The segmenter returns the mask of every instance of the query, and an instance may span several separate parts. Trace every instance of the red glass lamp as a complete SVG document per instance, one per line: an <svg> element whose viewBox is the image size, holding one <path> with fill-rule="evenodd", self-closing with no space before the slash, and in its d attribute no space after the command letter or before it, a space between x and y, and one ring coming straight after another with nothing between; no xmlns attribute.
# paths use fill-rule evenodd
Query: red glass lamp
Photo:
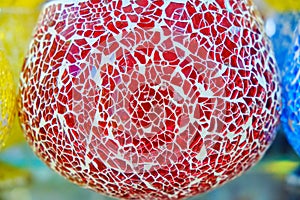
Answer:
<svg viewBox="0 0 300 200"><path fill-rule="evenodd" d="M46 4L39 19L21 75L21 87L20 116L27 140L37 155L50 167L74 183L114 197L126 199L181 199L205 192L234 178L254 165L262 156L273 140L280 110L280 90L276 64L260 18L252 2L247 0L130 0L75 0L71 1L55 0Z"/></svg>

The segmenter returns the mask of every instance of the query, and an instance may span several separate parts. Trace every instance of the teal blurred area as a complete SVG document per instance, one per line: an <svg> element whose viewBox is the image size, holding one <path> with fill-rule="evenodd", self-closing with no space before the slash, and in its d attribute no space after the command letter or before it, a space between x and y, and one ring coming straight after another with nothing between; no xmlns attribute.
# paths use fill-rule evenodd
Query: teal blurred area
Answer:
<svg viewBox="0 0 300 200"><path fill-rule="evenodd" d="M210 192L190 199L191 200L300 200L300 189L287 184L287 178L298 165L299 159L294 153L287 143L283 134L279 132L275 141L262 160L254 167L238 178ZM7 173L0 170L0 200L83 200L113 200L113 198L103 196L94 192L77 186L71 183L51 170L35 156L29 146L25 144L23 144L10 148L5 151L0 153L0 161L7 163L19 169L25 170L30 174L30 178L26 181L17 184L12 182L10 187L1 188L1 173Z"/></svg>

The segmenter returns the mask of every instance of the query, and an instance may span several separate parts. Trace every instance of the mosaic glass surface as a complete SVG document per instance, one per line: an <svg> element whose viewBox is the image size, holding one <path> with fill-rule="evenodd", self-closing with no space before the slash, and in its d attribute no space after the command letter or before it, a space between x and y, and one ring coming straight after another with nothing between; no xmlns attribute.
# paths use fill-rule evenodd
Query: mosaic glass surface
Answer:
<svg viewBox="0 0 300 200"><path fill-rule="evenodd" d="M283 89L284 87L283 94L283 113L281 119L288 139L291 144L300 156L300 125L299 127L300 121L300 98L299 94L300 90L300 81L299 77L300 73L300 51L299 47L300 37L300 23L299 23L294 36L293 48L290 50L290 54L288 55L287 60L283 73Z"/></svg>
<svg viewBox="0 0 300 200"><path fill-rule="evenodd" d="M14 117L16 104L16 92L12 74L10 70L10 67L2 51L0 51L0 150L4 143L4 139L7 135L9 131L12 121Z"/></svg>
<svg viewBox="0 0 300 200"><path fill-rule="evenodd" d="M262 156L273 140L280 110L280 92L275 61L260 18L251 1L215 0L192 1L187 0L123 1L108 0L104 1L95 0L85 1L76 0L72 4L65 1L54 1L47 4L41 15L22 70L20 90L22 99L20 117L28 142L39 157L53 169L74 183L114 197L126 199L180 199L205 192L234 178L255 164Z"/></svg>

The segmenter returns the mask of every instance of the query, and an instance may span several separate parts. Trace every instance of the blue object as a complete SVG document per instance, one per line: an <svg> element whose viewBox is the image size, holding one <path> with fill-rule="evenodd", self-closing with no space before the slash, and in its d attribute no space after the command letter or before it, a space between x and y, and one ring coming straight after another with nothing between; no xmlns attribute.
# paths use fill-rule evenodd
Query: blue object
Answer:
<svg viewBox="0 0 300 200"><path fill-rule="evenodd" d="M277 62L280 69L282 69L286 60L289 51L292 44L294 30L295 30L297 25L300 18L300 12L285 12L283 13L277 13L266 20L266 30L267 34L270 38L273 44L274 51Z"/></svg>
<svg viewBox="0 0 300 200"><path fill-rule="evenodd" d="M281 118L282 124L288 140L299 156L300 156L300 47L299 49L300 41L300 20L294 34L293 44L290 49L289 53L287 56L282 73L283 96L282 100L283 106L283 110Z"/></svg>

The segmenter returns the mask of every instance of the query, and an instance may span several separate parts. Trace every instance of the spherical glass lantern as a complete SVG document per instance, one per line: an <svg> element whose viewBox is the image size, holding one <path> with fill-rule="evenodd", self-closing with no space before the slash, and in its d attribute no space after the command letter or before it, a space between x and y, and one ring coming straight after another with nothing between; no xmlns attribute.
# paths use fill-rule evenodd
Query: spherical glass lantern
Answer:
<svg viewBox="0 0 300 200"><path fill-rule="evenodd" d="M263 155L274 139L280 111L280 91L278 74L273 54L261 20L253 4L248 0L230 1L223 0L217 1L148 1L78 0L74 1L56 0L46 4L41 14L22 70L20 90L21 95L20 108L20 116L27 140L37 155L50 167L74 183L114 197L126 199L182 199L208 191L236 177L254 165Z"/></svg>

